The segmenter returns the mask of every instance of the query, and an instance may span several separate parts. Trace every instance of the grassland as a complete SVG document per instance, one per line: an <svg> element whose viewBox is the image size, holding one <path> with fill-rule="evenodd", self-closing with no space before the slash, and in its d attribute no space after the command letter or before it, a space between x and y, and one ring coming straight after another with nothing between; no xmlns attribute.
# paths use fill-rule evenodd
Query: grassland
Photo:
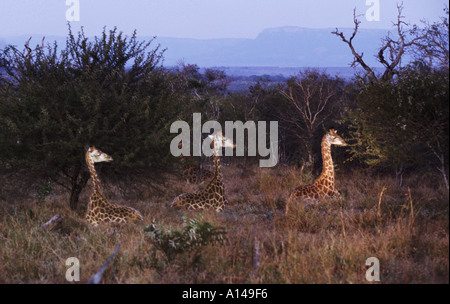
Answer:
<svg viewBox="0 0 450 304"><path fill-rule="evenodd" d="M290 191L296 187L311 182L314 177L310 174L299 176L297 168L280 165L272 169L255 167L244 170L233 165L224 168L225 187L230 206L222 213L181 211L169 209L169 203L178 194L197 190L205 186L189 184L181 180L171 179L162 193L143 189L137 194L124 194L117 186L105 183L103 192L111 202L124 203L141 211L144 216L144 223L115 226L90 227L84 219L85 208L91 191L91 184L82 192L79 210L73 211L68 208L68 194L57 188L46 192L44 186L26 186L21 180L3 177L0 192L0 283L66 283L66 258L78 257L81 267L80 283L84 283L101 267L119 242L121 247L103 276L103 283L367 283L365 278L367 257L377 257L380 262L380 283L449 283L449 214L448 191L439 185L434 175L416 174L405 178L400 188L394 179L360 171L348 173L337 171L337 187L344 197L339 200L322 201L315 206L299 206L286 216L283 209ZM184 217L199 218L217 227L226 227L224 242L201 246L194 250L179 253L172 259L167 259L144 230L153 220L159 227L181 229ZM56 214L60 214L64 220L53 229L36 229Z"/></svg>

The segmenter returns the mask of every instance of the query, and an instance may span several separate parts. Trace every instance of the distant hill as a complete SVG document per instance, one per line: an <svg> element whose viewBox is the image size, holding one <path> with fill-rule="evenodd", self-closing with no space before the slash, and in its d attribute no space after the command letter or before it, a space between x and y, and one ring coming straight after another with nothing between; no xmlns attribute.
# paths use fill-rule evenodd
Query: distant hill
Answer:
<svg viewBox="0 0 450 304"><path fill-rule="evenodd" d="M166 64L173 65L182 60L188 63L195 63L203 67L218 66L260 66L283 67L309 66L316 67L348 67L353 58L347 45L338 37L330 33L335 29L313 29L294 27L267 28L254 39L211 39L207 40L166 38L161 37L156 40L162 47L167 48L165 55ZM354 41L354 45L358 52L363 52L366 63L374 67L381 67L374 57L381 43L381 39L387 35L387 30L367 29L360 29ZM353 29L341 29L349 36Z"/></svg>
<svg viewBox="0 0 450 304"><path fill-rule="evenodd" d="M335 29L314 29L295 27L267 28L254 39L193 39L158 37L155 42L160 44L162 48L167 49L164 56L164 66L171 66L176 65L182 61L202 67L229 67L229 71L237 72L236 67L247 67L239 69L242 72L254 70L257 74L252 75L272 74L289 75L296 74L288 72L285 68L296 67L320 67L329 69L333 68L348 67L353 59L347 45L338 37L330 33ZM381 67L374 57L381 43L381 39L387 35L387 30L369 29L360 29L354 40L354 45L358 52L363 52L366 63L373 67ZM29 36L21 36L19 37L0 37L0 49L7 44L22 46ZM65 37L46 36L46 42L52 42L56 40L60 46L65 46ZM40 44L42 35L33 35L30 46ZM352 29L340 29L348 36L352 33ZM148 40L152 37L141 37L140 40ZM278 67L280 73L275 72ZM265 74L265 70L270 72Z"/></svg>
<svg viewBox="0 0 450 304"><path fill-rule="evenodd" d="M364 73L363 68L341 67L284 67L262 66L241 66L237 67L223 66L215 66L211 68L224 71L226 75L233 76L242 76L246 77L257 76L267 76L272 79L276 79L277 77L281 79L287 78L291 76L295 76L304 71L310 69L317 69L321 72L331 75L335 75L348 80L354 77L356 73ZM385 68L375 67L372 69L377 73L381 74Z"/></svg>

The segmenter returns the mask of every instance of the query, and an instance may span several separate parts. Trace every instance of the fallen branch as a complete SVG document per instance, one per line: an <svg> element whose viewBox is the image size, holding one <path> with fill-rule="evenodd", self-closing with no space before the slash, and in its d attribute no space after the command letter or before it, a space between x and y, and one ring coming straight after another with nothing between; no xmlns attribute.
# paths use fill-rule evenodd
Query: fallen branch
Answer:
<svg viewBox="0 0 450 304"><path fill-rule="evenodd" d="M253 265L253 278L255 278L255 280L258 276L260 266L261 258L261 250L260 243L256 236L254 237L253 246L254 244L253 259L252 263Z"/></svg>
<svg viewBox="0 0 450 304"><path fill-rule="evenodd" d="M381 205L383 193L384 193L386 189L387 191L387 187L384 187L384 185L379 196L378 207L377 212L377 216L380 221L381 219Z"/></svg>
<svg viewBox="0 0 450 304"><path fill-rule="evenodd" d="M56 226L57 225L62 221L62 218L60 214L57 214L54 216L48 221L36 229L39 230L44 228L48 228L49 230L53 230Z"/></svg>
<svg viewBox="0 0 450 304"><path fill-rule="evenodd" d="M87 284L99 284L102 278L103 273L107 268L116 254L120 246L120 244L118 243L115 248L114 252L110 255L106 262L103 265L98 272L91 276L87 282Z"/></svg>

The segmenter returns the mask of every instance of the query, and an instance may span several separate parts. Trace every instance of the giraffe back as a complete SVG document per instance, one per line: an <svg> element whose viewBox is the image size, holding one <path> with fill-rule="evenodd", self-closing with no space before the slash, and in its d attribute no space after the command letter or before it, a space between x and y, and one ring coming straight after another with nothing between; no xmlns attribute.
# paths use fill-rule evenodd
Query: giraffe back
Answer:
<svg viewBox="0 0 450 304"><path fill-rule="evenodd" d="M225 205L228 203L224 195L224 186L220 162L220 157L218 152L221 147L235 147L233 142L225 137L220 132L220 134L213 136L212 145L214 149L213 157L214 165L214 174L212 179L208 185L204 190L194 193L185 193L178 196L171 202L171 207L175 208L196 209L214 209L217 211L222 211Z"/></svg>
<svg viewBox="0 0 450 304"><path fill-rule="evenodd" d="M86 216L88 222L94 225L97 225L101 223L135 223L140 222L144 219L141 213L135 209L127 206L122 206L110 203L104 198L102 194L98 192L94 192L91 197L89 204L88 209Z"/></svg>

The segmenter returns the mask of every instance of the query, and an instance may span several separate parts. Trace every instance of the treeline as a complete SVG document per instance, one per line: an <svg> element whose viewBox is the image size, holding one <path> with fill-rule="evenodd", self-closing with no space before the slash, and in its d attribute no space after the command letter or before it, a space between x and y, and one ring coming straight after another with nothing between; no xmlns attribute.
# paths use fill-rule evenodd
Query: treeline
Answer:
<svg viewBox="0 0 450 304"><path fill-rule="evenodd" d="M350 152L338 151L336 158L355 160L353 166L368 166L395 171L400 177L405 171L431 169L439 173L448 187L448 38L446 61L429 60L439 49L426 49L437 33L448 35L448 11L441 24L424 28L420 34L415 27L416 36L422 38L409 49L416 52L418 61L405 67L389 66L389 77L377 77L369 72L358 76L350 83L313 69L301 73L283 82L273 83L264 79L256 80L246 91L230 92L226 90L231 80L222 71L211 69L201 71L197 65L181 64L175 69L165 69L163 63L164 51L152 41L138 42L135 32L130 38L116 29L102 31L100 36L88 40L83 31L75 34L69 29L65 47L61 49L56 43L37 46L33 50L26 42L24 50L10 45L0 51L0 166L26 170L64 187L70 192L70 207L76 209L80 192L87 184L89 173L84 162L84 154L88 146L95 145L114 157L114 165L102 168L105 176L138 186L139 181L152 182L140 186L147 187L161 183L163 174L176 171L178 159L169 154L170 142L174 135L169 130L172 123L177 120L192 121L192 112L202 112L202 120L233 121L278 121L280 161L312 168L320 163L320 140L326 129L334 127L351 143ZM392 41L391 56L395 51L395 45Z"/></svg>

